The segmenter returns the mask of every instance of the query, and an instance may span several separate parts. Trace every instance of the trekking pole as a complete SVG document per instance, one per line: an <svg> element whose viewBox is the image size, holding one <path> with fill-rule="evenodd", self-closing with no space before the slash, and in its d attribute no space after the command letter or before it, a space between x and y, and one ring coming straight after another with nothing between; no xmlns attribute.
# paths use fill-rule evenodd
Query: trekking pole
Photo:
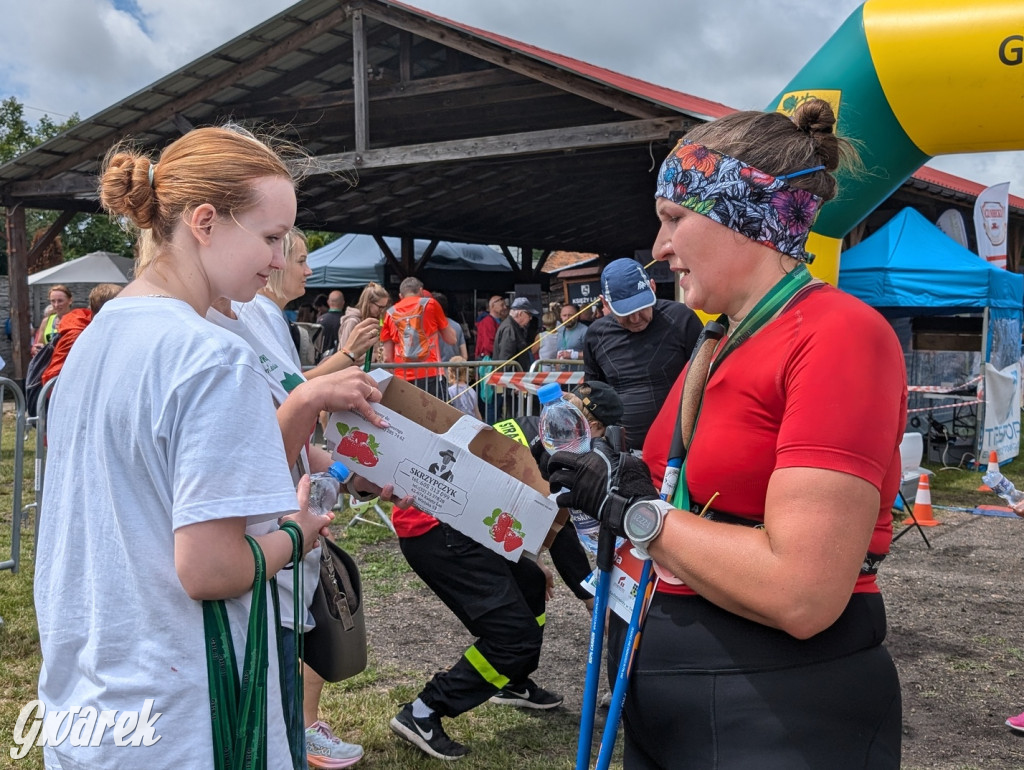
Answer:
<svg viewBox="0 0 1024 770"><path fill-rule="evenodd" d="M602 522L599 530L597 560L599 575L592 614L587 665L577 753L576 770L589 770L597 699L599 685L605 620L611 580L611 569L614 559L615 534Z"/></svg>
<svg viewBox="0 0 1024 770"><path fill-rule="evenodd" d="M608 713L596 763L595 770L608 770L611 761L633 661L639 642L653 583L651 576L653 562L647 558L643 563L637 594L624 641Z"/></svg>
<svg viewBox="0 0 1024 770"><path fill-rule="evenodd" d="M623 645L597 761L595 770L607 770L611 761L632 666L639 644L646 613L653 593L655 580L652 576L653 560L647 559L643 563L634 604ZM673 451L665 469L660 497L665 501L671 496L679 478L682 462L677 445L681 446L681 440L673 441Z"/></svg>
<svg viewBox="0 0 1024 770"><path fill-rule="evenodd" d="M598 538L597 566L599 575L591 621L590 639L577 754L576 770L589 770L596 708L599 685L605 621L611 582L611 573L614 563L616 537L607 522L600 522ZM614 449L619 450L624 446L624 432L620 426L608 426L605 437Z"/></svg>

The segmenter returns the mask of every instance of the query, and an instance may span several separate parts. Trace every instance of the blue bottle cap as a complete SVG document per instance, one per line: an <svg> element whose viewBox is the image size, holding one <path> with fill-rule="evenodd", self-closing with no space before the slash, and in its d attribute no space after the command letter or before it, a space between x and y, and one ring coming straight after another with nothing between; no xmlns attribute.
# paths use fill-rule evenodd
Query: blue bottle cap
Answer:
<svg viewBox="0 0 1024 770"><path fill-rule="evenodd" d="M563 395L561 387L558 383L549 383L540 387L537 392L537 395L541 404L544 405L561 399Z"/></svg>
<svg viewBox="0 0 1024 770"><path fill-rule="evenodd" d="M347 483L348 479L351 477L352 473L347 467L340 462L334 462L328 469L329 473L342 484Z"/></svg>

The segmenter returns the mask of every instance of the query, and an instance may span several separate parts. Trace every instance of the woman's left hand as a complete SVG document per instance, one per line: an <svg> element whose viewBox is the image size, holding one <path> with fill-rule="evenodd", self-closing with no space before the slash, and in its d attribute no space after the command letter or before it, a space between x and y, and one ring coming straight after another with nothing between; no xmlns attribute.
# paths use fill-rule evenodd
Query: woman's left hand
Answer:
<svg viewBox="0 0 1024 770"><path fill-rule="evenodd" d="M641 499L656 499L658 494L651 480L650 473L643 461L629 453L616 451L604 438L594 440L590 453L580 454L558 451L550 459L547 469L550 473L550 485L553 492L565 487L555 500L560 507L575 508L596 519L605 523L621 536L622 517L629 505Z"/></svg>
<svg viewBox="0 0 1024 770"><path fill-rule="evenodd" d="M352 411L357 413L369 422L380 428L388 427L386 421L373 409L372 404L380 402L382 395L374 379L356 367L351 367L320 376L310 380L296 388L296 392L301 388L312 392L311 397L318 412L329 412Z"/></svg>

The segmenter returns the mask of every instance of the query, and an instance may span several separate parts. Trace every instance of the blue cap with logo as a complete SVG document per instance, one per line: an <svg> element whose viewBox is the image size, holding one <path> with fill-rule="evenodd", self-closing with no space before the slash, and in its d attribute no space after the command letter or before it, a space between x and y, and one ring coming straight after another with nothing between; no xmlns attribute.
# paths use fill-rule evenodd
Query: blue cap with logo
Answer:
<svg viewBox="0 0 1024 770"><path fill-rule="evenodd" d="M627 316L655 305L656 296L650 285L650 278L639 262L628 258L620 258L608 264L604 269L601 276L602 296L608 303L613 313L618 316Z"/></svg>

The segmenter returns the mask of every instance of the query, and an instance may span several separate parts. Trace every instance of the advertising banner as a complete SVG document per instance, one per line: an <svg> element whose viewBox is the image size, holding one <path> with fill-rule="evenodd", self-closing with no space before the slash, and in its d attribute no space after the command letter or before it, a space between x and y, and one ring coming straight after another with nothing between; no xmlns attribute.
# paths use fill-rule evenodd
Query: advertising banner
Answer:
<svg viewBox="0 0 1024 770"><path fill-rule="evenodd" d="M974 221L979 255L993 265L1005 269L1007 256L1008 198L1009 181L986 188L980 193L975 202Z"/></svg>
<svg viewBox="0 0 1024 770"><path fill-rule="evenodd" d="M1018 361L1000 370L988 363L984 364L984 395L985 399L984 426L979 456L987 458L990 451L996 450L1000 464L1015 457L1019 454L1020 440L1021 366Z"/></svg>

